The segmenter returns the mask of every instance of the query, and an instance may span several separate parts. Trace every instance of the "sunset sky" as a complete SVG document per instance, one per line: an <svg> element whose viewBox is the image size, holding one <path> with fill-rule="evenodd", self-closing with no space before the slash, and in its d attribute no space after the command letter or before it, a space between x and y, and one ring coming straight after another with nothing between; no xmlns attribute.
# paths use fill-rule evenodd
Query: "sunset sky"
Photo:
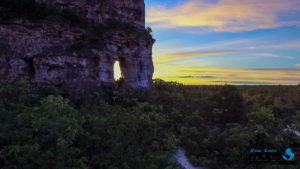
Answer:
<svg viewBox="0 0 300 169"><path fill-rule="evenodd" d="M154 78L161 78L168 81L178 81L185 84L235 84L239 85L248 84L300 84L300 0L146 0L146 19L147 25L152 27L153 31L153 35L156 41L153 51L153 56L155 67L155 73Z"/></svg>

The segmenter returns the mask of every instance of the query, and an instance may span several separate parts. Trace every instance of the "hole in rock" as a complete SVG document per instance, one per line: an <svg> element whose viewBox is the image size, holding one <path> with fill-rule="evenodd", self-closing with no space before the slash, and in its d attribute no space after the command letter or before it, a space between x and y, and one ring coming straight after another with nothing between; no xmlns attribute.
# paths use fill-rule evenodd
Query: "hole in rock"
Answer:
<svg viewBox="0 0 300 169"><path fill-rule="evenodd" d="M114 80L117 81L121 79L123 77L122 74L120 66L120 62L118 61L116 61L114 65Z"/></svg>

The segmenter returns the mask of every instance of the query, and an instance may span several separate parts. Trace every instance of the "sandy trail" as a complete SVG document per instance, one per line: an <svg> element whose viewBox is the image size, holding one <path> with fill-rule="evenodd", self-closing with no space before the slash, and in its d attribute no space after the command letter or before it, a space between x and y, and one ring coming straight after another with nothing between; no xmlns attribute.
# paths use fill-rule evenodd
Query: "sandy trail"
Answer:
<svg viewBox="0 0 300 169"><path fill-rule="evenodd" d="M174 157L177 163L180 164L183 168L188 169L203 169L205 168L197 167L193 166L189 161L189 160L185 154L185 152L181 149L179 149L174 155Z"/></svg>
<svg viewBox="0 0 300 169"><path fill-rule="evenodd" d="M284 130L287 131L291 132L296 135L300 137L300 132L299 131L288 128Z"/></svg>

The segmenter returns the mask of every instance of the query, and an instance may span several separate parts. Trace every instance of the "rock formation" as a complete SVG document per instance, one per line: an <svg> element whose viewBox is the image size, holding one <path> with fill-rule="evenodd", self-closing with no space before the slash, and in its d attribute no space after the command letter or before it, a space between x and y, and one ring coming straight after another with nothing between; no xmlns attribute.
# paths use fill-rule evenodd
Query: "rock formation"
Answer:
<svg viewBox="0 0 300 169"><path fill-rule="evenodd" d="M104 84L114 84L114 73L113 69L114 63L118 60L120 65L125 84L134 87L149 87L152 83L153 68L152 55L152 48L154 41L149 32L145 28L145 6L143 0L42 0L1 0L0 5L0 81L28 81L32 83L60 86L65 88L84 87L88 85L93 85L100 86Z"/></svg>

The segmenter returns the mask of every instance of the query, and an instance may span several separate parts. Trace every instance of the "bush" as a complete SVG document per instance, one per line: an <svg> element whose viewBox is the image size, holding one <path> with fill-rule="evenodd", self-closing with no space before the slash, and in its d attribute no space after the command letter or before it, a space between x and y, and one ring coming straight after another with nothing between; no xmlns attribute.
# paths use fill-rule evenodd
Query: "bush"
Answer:
<svg viewBox="0 0 300 169"><path fill-rule="evenodd" d="M248 114L248 118L250 122L257 125L261 125L265 127L267 129L272 129L274 125L275 121L275 119L274 115L271 110L263 107L259 110L255 112Z"/></svg>
<svg viewBox="0 0 300 169"><path fill-rule="evenodd" d="M85 168L84 163L86 159L81 153L80 148L75 145L75 141L82 131L82 127L83 120L75 109L69 105L68 101L59 96L51 96L43 98L39 104L33 107L24 105L15 107L14 110L9 110L1 111L0 140L0 158L3 162L3 169L19 168L29 169L34 168L48 169L53 168Z"/></svg>

